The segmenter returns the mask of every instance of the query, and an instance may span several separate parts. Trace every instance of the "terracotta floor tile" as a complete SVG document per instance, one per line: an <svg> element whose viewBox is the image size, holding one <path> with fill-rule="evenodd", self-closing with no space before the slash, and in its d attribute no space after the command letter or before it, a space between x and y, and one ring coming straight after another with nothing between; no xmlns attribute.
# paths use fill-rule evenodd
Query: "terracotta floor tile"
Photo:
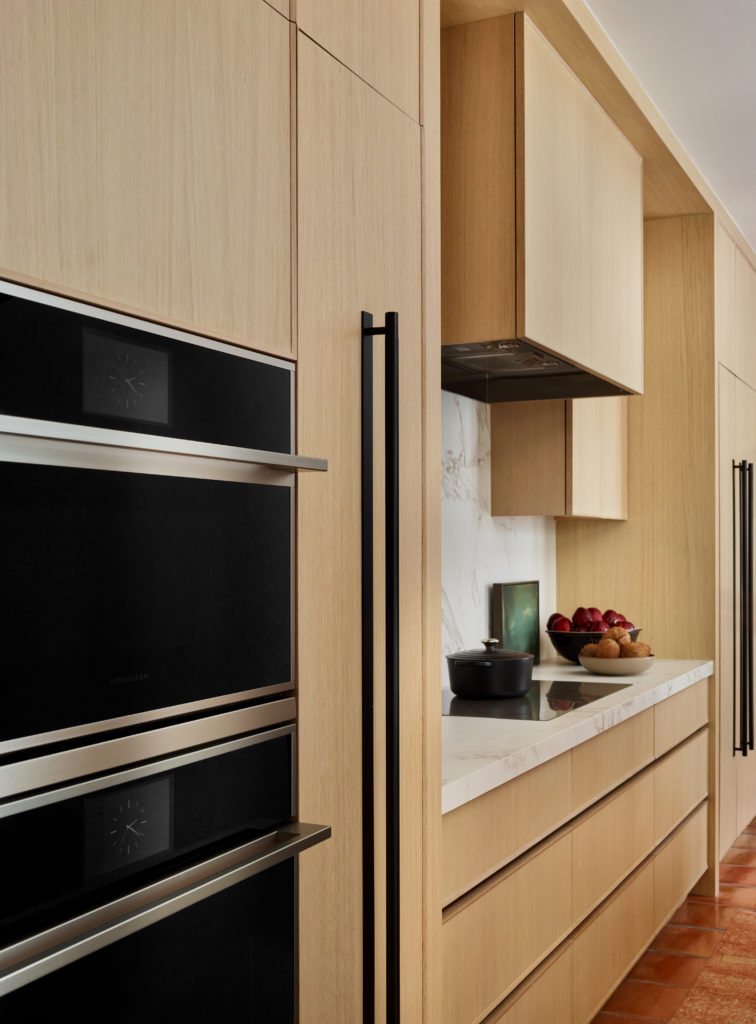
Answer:
<svg viewBox="0 0 756 1024"><path fill-rule="evenodd" d="M625 980L604 1005L603 1010L608 1013L626 1014L648 1020L667 1022L686 999L689 989L662 985L642 981Z"/></svg>
<svg viewBox="0 0 756 1024"><path fill-rule="evenodd" d="M716 951L718 958L736 958L742 964L750 964L750 975L756 982L756 915L748 911L738 911L736 918L731 922Z"/></svg>
<svg viewBox="0 0 756 1024"><path fill-rule="evenodd" d="M750 886L756 886L756 868L729 864L720 864L720 883L729 883Z"/></svg>
<svg viewBox="0 0 756 1024"><path fill-rule="evenodd" d="M756 1009L747 1002L730 996L725 996L694 988L689 993L683 1005L672 1018L669 1024L753 1024L756 1019Z"/></svg>
<svg viewBox="0 0 756 1024"><path fill-rule="evenodd" d="M740 911L736 908L724 906L717 903L700 901L696 898L687 900L671 918L669 924L679 924L694 925L701 928L724 930L727 926Z"/></svg>
<svg viewBox="0 0 756 1024"><path fill-rule="evenodd" d="M737 848L756 848L756 835L750 834L743 834L735 840L733 846Z"/></svg>
<svg viewBox="0 0 756 1024"><path fill-rule="evenodd" d="M742 866L747 866L756 867L756 849L732 847L722 858L721 864L734 864Z"/></svg>
<svg viewBox="0 0 756 1024"><path fill-rule="evenodd" d="M707 957L712 954L722 938L722 932L682 925L666 925L650 944L650 949L671 952L685 953L696 956Z"/></svg>
<svg viewBox="0 0 756 1024"><path fill-rule="evenodd" d="M646 952L630 973L629 978L654 982L670 986L689 988L693 985L708 960L701 957L681 955L652 950Z"/></svg>
<svg viewBox="0 0 756 1024"><path fill-rule="evenodd" d="M756 888L745 886L722 884L720 890L719 903L731 906L743 907L752 909L756 909Z"/></svg>

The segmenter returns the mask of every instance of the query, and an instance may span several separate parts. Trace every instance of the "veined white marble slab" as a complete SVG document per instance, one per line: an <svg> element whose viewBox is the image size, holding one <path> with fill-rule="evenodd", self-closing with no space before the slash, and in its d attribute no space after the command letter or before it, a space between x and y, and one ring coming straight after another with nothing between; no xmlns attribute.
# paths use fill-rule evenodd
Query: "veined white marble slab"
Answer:
<svg viewBox="0 0 756 1024"><path fill-rule="evenodd" d="M589 674L581 666L560 662L543 662L532 670L534 679L633 683L626 688L599 699L583 708L571 711L550 721L543 722L461 717L442 717L442 814L450 811L530 770L713 674L713 661L660 660L638 677L615 677Z"/></svg>

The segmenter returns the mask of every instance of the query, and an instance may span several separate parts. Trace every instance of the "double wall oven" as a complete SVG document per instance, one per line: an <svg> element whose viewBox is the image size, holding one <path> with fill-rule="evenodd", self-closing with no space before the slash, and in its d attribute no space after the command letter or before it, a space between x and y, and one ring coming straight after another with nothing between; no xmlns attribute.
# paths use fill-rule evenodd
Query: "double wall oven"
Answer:
<svg viewBox="0 0 756 1024"><path fill-rule="evenodd" d="M51 1006L75 1006L79 1020L156 1021L183 1009L190 1019L296 1021L297 958L296 903L298 853L328 837L328 827L297 823L294 579L294 508L296 471L326 469L322 460L294 455L294 367L287 362L6 283L0 283L0 562L2 566L3 714L0 720L0 843L4 852L0 889L0 1014L9 1022L48 1019Z"/></svg>

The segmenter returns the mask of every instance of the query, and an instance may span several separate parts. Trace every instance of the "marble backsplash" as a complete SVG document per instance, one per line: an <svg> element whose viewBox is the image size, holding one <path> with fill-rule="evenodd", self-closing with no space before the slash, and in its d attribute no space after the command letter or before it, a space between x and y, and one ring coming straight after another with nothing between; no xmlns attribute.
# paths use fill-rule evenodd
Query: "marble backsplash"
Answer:
<svg viewBox="0 0 756 1024"><path fill-rule="evenodd" d="M479 646L482 638L489 636L491 584L539 580L541 630L556 605L556 561L555 522L553 517L492 517L490 513L490 405L442 391L442 684L448 687L448 670L444 655L455 651ZM542 658L550 653L547 637L542 636Z"/></svg>

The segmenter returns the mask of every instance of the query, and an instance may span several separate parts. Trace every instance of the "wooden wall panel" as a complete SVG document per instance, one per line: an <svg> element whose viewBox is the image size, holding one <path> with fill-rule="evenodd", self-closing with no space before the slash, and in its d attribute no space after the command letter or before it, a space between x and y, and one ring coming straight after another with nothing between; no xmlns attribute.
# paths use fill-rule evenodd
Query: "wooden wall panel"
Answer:
<svg viewBox="0 0 756 1024"><path fill-rule="evenodd" d="M629 398L629 506L627 522L557 522L557 607L569 608L590 604L618 609L644 630L640 638L650 643L657 657L712 658L715 652L716 594L716 479L713 272L714 245L712 216L698 216L646 222L645 305L646 384L644 396Z"/></svg>
<svg viewBox="0 0 756 1024"><path fill-rule="evenodd" d="M328 474L301 477L298 496L299 774L300 817L333 825L333 839L302 861L300 871L301 1021L352 1024L361 1019L362 982L360 549L360 311L372 311L379 325L385 311L398 310L401 359L401 490L402 854L402 917L403 1017L422 1020L423 903L422 786L424 764L423 615L423 539L420 128L300 32L298 42L298 295L298 437L300 446L329 458ZM382 908L379 901L377 934L380 949Z"/></svg>
<svg viewBox="0 0 756 1024"><path fill-rule="evenodd" d="M276 354L291 354L290 299L290 47L288 22L261 0L136 0L124 4L103 0L9 0L4 4L0 40L0 116L4 125L0 161L0 274Z"/></svg>

